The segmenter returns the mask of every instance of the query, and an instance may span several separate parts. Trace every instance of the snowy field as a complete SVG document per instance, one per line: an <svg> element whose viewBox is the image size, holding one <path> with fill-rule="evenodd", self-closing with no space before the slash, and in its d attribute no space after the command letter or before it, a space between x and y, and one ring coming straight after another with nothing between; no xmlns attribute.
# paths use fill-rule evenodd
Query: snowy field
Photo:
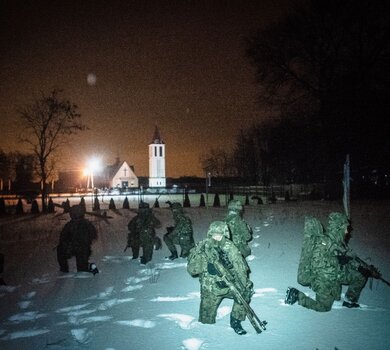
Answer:
<svg viewBox="0 0 390 350"><path fill-rule="evenodd" d="M137 260L131 260L131 250L124 252L128 222L135 214L134 210L119 209L107 211L108 199L100 206L111 218L105 221L93 216L88 216L98 229L99 239L94 243L92 259L97 263L100 273L94 276L88 273L75 273L75 259L70 260L71 273L67 274L59 273L55 249L60 231L70 217L57 208L56 214L9 216L0 219L0 252L5 253L5 270L3 276L8 285L0 287L0 349L50 349L139 350L162 349L208 350L217 349L287 349L328 350L390 349L390 287L375 279L370 290L368 283L360 297L361 309L346 309L335 303L330 313L319 313L294 305L285 305L283 300L287 286L300 287L295 280L301 247L304 215L316 215L324 224L330 211L342 210L341 204L336 202L294 202L246 206L244 216L253 228L252 255L247 258L255 291L251 305L261 320L268 320L267 330L257 335L248 320L242 323L248 334L240 337L229 327L229 315L232 305L231 300L224 300L220 307L216 325L204 325L197 322L199 303L199 281L186 273L186 260L181 258L172 262L164 258L169 255L167 248L154 252L153 261L142 267ZM385 279L390 280L390 202L352 202L353 235L350 245L361 258L378 266ZM227 208L198 208L193 200L191 208L184 209L193 221L196 242L204 238L210 222L224 218ZM162 237L166 227L172 224L172 213L166 208L154 209L155 214L163 223L157 234ZM309 289L299 288L312 295Z"/></svg>

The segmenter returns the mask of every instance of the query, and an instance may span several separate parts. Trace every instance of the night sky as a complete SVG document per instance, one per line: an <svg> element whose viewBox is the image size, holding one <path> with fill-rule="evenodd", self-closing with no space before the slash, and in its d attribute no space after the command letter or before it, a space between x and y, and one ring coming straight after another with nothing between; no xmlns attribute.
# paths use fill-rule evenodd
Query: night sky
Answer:
<svg viewBox="0 0 390 350"><path fill-rule="evenodd" d="M238 130L247 127L268 115L256 102L256 86L254 82L254 71L245 55L244 39L258 29L284 15L292 5L290 0L230 1L147 1L27 1L1 0L1 40L0 107L1 129L0 148L7 152L25 149L16 140L21 129L17 122L17 107L28 102L41 91L48 93L55 88L64 89L62 95L78 105L83 121L91 129L73 138L73 144L63 149L61 169L78 169L93 155L101 156L105 164L112 164L117 156L133 165L138 176L148 175L148 145L151 141L156 124L166 144L166 175L170 177L203 175L198 157L212 148L223 147L231 148Z"/></svg>

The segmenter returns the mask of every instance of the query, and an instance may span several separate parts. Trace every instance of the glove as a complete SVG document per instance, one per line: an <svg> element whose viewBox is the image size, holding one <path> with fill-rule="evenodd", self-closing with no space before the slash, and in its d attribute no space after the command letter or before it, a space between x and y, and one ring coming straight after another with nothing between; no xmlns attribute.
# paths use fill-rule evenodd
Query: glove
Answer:
<svg viewBox="0 0 390 350"><path fill-rule="evenodd" d="M219 272L218 271L214 265L215 264L213 264L209 262L208 262L207 266L207 270L210 275L216 275L220 276Z"/></svg>
<svg viewBox="0 0 390 350"><path fill-rule="evenodd" d="M226 252L222 250L220 250L218 251L220 260L223 266L228 269L232 269L233 268L233 264L230 261Z"/></svg>
<svg viewBox="0 0 390 350"><path fill-rule="evenodd" d="M217 287L221 289L228 288L228 285L223 281L217 281L216 283Z"/></svg>
<svg viewBox="0 0 390 350"><path fill-rule="evenodd" d="M339 264L343 266L347 264L348 263L352 260L352 257L350 257L346 255L338 255L337 257Z"/></svg>

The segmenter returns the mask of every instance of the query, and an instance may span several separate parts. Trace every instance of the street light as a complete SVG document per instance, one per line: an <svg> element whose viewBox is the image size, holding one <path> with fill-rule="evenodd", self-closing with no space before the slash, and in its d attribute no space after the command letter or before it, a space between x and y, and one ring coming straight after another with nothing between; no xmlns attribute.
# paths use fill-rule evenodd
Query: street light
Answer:
<svg viewBox="0 0 390 350"><path fill-rule="evenodd" d="M88 176L87 179L87 191L88 189L91 184L92 192L94 189L94 173L100 171L101 167L101 161L99 158L95 157L94 157L90 159L87 164L87 168L84 171L84 175Z"/></svg>

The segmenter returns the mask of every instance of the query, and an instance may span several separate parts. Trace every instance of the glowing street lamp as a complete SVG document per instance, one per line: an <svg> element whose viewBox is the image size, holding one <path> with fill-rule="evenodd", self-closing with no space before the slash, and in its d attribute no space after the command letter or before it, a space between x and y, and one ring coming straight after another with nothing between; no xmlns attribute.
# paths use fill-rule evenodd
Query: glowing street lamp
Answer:
<svg viewBox="0 0 390 350"><path fill-rule="evenodd" d="M89 166L84 170L84 175L87 176L88 176L87 181L87 190L89 187L90 184L93 191L94 187L94 173L98 172L101 168L101 162L99 158L94 157L89 160L87 165Z"/></svg>

